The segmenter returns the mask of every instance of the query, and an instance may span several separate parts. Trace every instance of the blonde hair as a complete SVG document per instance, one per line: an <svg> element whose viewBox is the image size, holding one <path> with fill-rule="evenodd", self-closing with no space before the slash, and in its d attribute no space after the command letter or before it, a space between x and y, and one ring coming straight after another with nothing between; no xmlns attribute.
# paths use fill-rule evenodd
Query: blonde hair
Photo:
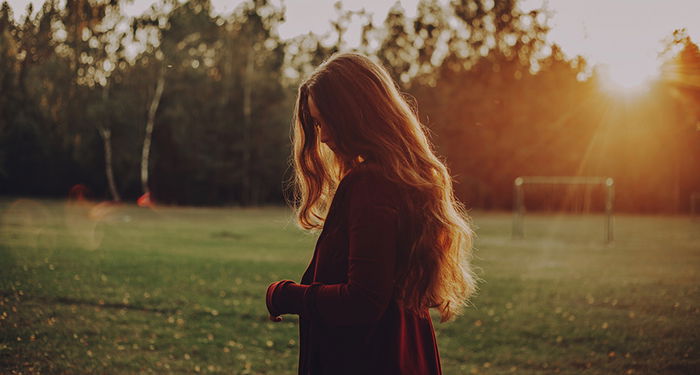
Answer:
<svg viewBox="0 0 700 375"><path fill-rule="evenodd" d="M292 126L293 159L294 173L292 184L297 223L301 228L309 230L322 228L333 196L342 177L353 167L365 159L381 166L384 176L409 190L411 199L407 200L411 215L418 226L415 240L408 251L405 270L398 277L396 284L397 298L405 306L414 311L437 307L443 322L451 319L460 312L476 289L477 279L470 267L473 234L465 208L454 196L452 179L446 166L436 155L427 136L428 130L419 120L417 114L385 69L367 57L357 53L337 53L325 61L299 86ZM322 143L310 114L308 102L311 96L335 144L335 153Z"/></svg>

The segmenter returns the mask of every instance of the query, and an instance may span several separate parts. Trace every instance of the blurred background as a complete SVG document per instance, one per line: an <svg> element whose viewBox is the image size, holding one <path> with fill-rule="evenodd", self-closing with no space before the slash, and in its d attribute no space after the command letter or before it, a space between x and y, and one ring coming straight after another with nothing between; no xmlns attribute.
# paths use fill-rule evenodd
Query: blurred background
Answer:
<svg viewBox="0 0 700 375"><path fill-rule="evenodd" d="M429 128L438 153L444 156L456 180L456 195L474 209L507 210L513 205L512 182L517 175L572 176L604 176L613 177L619 191L615 207L625 212L688 213L692 192L700 190L700 60L696 14L700 8L694 1L651 2L499 1L316 2L222 1L17 1L0 10L0 82L0 195L66 197L72 186L82 184L93 199L134 201L148 191L153 202L190 205L239 205L282 204L284 178L289 177L291 111L299 81L334 51L359 51L382 63L406 92L416 97L420 118Z"/></svg>
<svg viewBox="0 0 700 375"><path fill-rule="evenodd" d="M437 151L454 177L456 195L470 211L476 233L474 267L483 282L463 315L447 325L434 319L444 374L700 374L700 220L700 3L695 0L408 0L404 1L240 0L11 0L0 4L0 374L88 374L182 373L295 374L298 351L297 319L291 315L278 325L269 322L263 296L269 283L282 279L299 280L312 255L318 233L305 233L296 228L292 211L285 204L286 182L291 176L290 122L298 84L321 62L336 51L358 51L383 64L415 105Z"/></svg>

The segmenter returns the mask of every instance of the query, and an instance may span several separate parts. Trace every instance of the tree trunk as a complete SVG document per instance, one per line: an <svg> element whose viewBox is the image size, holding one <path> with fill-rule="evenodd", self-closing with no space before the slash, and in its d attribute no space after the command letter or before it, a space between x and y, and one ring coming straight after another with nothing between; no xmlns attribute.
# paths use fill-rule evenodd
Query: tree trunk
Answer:
<svg viewBox="0 0 700 375"><path fill-rule="evenodd" d="M104 143L105 161L105 170L108 183L110 191L113 201L117 202L121 201L121 199L117 189L113 172L112 163L111 133L111 129L101 127L98 129Z"/></svg>
<svg viewBox="0 0 700 375"><path fill-rule="evenodd" d="M142 190L144 194L150 194L149 183L149 161L152 136L156 113L163 93L165 81L165 62L160 70L155 90L149 109L148 113L141 159L141 176Z"/></svg>
<svg viewBox="0 0 700 375"><path fill-rule="evenodd" d="M102 139L104 144L105 167L105 171L110 191L113 201L117 202L121 201L121 199L117 189L113 171L112 161L111 133L109 115L108 111L105 111L104 116L104 125L98 125L98 132ZM109 86L104 86L102 93L103 105L106 106L109 98Z"/></svg>
<svg viewBox="0 0 700 375"><path fill-rule="evenodd" d="M252 109L252 78L254 66L254 53L252 47L249 51L246 62L245 73L243 84L243 113L244 119L243 142L243 160L242 203L245 205L252 204L253 196L251 192L252 187L251 180L251 165L250 161L251 155L251 145Z"/></svg>

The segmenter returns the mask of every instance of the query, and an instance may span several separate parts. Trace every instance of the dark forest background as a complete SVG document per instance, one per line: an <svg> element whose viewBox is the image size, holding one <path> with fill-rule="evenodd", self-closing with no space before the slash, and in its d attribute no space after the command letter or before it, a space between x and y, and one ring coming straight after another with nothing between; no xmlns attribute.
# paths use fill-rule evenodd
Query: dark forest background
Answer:
<svg viewBox="0 0 700 375"><path fill-rule="evenodd" d="M566 57L557 45L547 42L547 9L522 13L514 0L492 2L454 1L447 8L431 0L420 1L416 18L407 18L400 7L394 6L379 29L373 26L369 13L344 11L340 2L328 36L309 34L282 41L276 32L283 19L283 10L263 0L247 1L228 16L212 16L208 0L162 1L136 20L122 15L119 1L67 0L63 8L50 0L17 23L6 2L0 8L0 195L66 197L73 186L84 185L92 199L132 201L147 192L156 203L197 205L242 205L283 204L285 183L291 174L290 122L297 85L317 65L335 51L346 50L347 25L355 17L365 20L361 45L353 50L368 54L387 67L405 92L416 98L420 117L430 130L430 136L455 178L456 195L472 209L511 209L515 176L609 176L616 180L616 210L628 212L687 212L692 192L700 191L700 51L682 29L668 34L661 77L647 91L634 95L616 95L599 89L601 77L580 57ZM542 189L540 202L530 201L530 206L545 206L559 192Z"/></svg>

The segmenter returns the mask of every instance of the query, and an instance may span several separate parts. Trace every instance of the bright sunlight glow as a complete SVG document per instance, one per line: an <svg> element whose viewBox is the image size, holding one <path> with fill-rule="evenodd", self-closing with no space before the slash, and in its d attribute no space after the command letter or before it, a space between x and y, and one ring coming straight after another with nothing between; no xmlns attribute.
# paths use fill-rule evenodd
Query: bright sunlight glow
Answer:
<svg viewBox="0 0 700 375"><path fill-rule="evenodd" d="M660 63L656 58L652 58L640 56L636 58L629 55L623 55L619 56L610 56L608 62L604 63L599 66L599 72L601 75L601 85L604 90L613 93L632 93L644 91L649 85L649 83L658 78L660 71Z"/></svg>
<svg viewBox="0 0 700 375"><path fill-rule="evenodd" d="M535 8L545 5L552 10L551 28L549 39L559 44L568 56L581 55L600 75L600 88L612 95L626 95L640 93L649 87L648 83L658 78L661 62L657 55L664 49L664 39L672 35L673 30L685 28L693 40L700 38L700 24L697 20L697 16L700 12L700 1L696 0L565 0L521 0L524 5Z"/></svg>

